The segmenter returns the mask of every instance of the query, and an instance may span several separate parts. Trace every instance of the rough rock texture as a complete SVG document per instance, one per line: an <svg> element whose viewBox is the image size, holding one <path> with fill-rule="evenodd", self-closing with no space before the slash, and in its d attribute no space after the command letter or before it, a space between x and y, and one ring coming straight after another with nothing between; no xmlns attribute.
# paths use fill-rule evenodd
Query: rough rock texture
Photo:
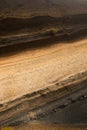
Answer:
<svg viewBox="0 0 87 130"><path fill-rule="evenodd" d="M23 17L39 15L46 15L57 16L57 17L61 15L72 14L72 13L75 14L78 12L78 13L82 13L82 11L85 13L87 13L86 6L87 8L87 1L85 0L81 1L83 0L65 0L67 1L63 0L4 0L0 0L0 10L1 10L0 14L3 14L4 11L5 13L5 17L7 13L7 16L18 16Z"/></svg>
<svg viewBox="0 0 87 130"><path fill-rule="evenodd" d="M30 93L37 90L42 89L52 84L53 84L54 81L58 80L58 81L63 79L67 77L68 76L76 74L86 70L87 68L87 40L84 40L77 42L70 44L72 43L66 44L68 43L60 44L48 45L48 47L45 47L24 51L14 55L3 57L0 58L0 92L1 90L0 98L0 102L5 102L21 96L27 93Z"/></svg>

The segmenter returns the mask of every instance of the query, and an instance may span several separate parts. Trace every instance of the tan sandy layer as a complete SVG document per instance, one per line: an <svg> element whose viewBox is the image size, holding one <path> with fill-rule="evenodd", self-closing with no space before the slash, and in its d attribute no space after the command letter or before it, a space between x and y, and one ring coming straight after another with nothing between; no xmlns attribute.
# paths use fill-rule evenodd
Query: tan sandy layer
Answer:
<svg viewBox="0 0 87 130"><path fill-rule="evenodd" d="M18 54L7 57L1 57L0 60L0 103L6 102L13 99L21 96L27 93L30 93L37 90L42 89L48 86L48 85L52 85L55 80L61 80L71 75L73 75L79 72L84 71L87 69L87 40L82 40L82 41L74 43L58 44L51 45L50 47L46 47L39 49L38 48L35 50L30 50L23 52L18 53Z"/></svg>
<svg viewBox="0 0 87 130"><path fill-rule="evenodd" d="M13 130L17 129L18 130L35 130L33 129L38 130L87 130L87 126L85 125L65 125L51 124L47 124L39 122L40 123L32 123L28 125L25 125L14 127Z"/></svg>

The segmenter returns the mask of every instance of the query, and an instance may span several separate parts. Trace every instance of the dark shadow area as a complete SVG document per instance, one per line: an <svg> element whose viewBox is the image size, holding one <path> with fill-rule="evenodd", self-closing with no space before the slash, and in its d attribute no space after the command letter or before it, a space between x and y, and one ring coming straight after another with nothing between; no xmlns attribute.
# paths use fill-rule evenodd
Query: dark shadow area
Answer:
<svg viewBox="0 0 87 130"><path fill-rule="evenodd" d="M69 15L61 17L57 17L45 16L37 16L30 18L13 18L15 17L11 18L13 17L4 18L0 18L0 36L4 35L8 35L8 34L10 35L14 33L18 33L20 34L22 32L31 32L35 31L34 32L38 30L41 30L43 28L51 28L56 26L57 27L65 25L67 28L70 24L70 26L79 25L77 24L83 25L87 25L87 14L79 14L75 15Z"/></svg>
<svg viewBox="0 0 87 130"><path fill-rule="evenodd" d="M45 27L49 28L53 26L56 26L61 25L62 21L63 18L59 17L61 18L57 18L48 16L35 16L37 17L27 18L10 18L10 17L8 18L0 19L0 35L5 35L9 34L9 35L14 33L18 33L18 32L20 33L25 31L26 32L34 32L42 29L43 28L47 28Z"/></svg>
<svg viewBox="0 0 87 130"><path fill-rule="evenodd" d="M52 108L49 112L49 104L45 106L47 107L46 111L48 108L48 111L43 112L43 114L39 116L38 115L36 120L39 120L43 122L63 124L72 125L79 124L87 124L87 108L86 110L87 106L87 87L86 89L87 83L87 79L85 82L78 84L77 84L74 86L76 90L76 87L82 87L82 89L78 89L78 91L76 91L72 93L72 92L74 89L73 87L73 89L68 87L67 91L70 91L71 93L72 94L67 94L67 96L60 98L60 99L53 102L53 110ZM59 102L60 102L60 105L56 103ZM52 105L52 101L50 104ZM44 109L44 108L45 107L41 108Z"/></svg>
<svg viewBox="0 0 87 130"><path fill-rule="evenodd" d="M84 30L79 30L79 31L72 34L64 34L60 36L56 36L54 35L50 37L45 39L39 40L28 42L21 43L7 46L8 47L1 47L0 50L0 57L6 57L10 55L12 55L28 50L33 50L38 48L38 49L52 46L54 44L60 44L64 43L62 44L66 43L64 44L69 43L67 44L73 43L77 41L81 41L79 40L87 38L87 29L82 29Z"/></svg>
<svg viewBox="0 0 87 130"><path fill-rule="evenodd" d="M52 17L48 16L38 16L31 18L26 19L24 18L8 18L0 19L0 34L4 34L4 35L9 33L9 37L10 35L10 33L18 31L20 32L22 28L23 29L28 29L33 31L40 30L42 28L46 27L46 26L50 28L56 27L60 27L62 28L62 32L61 35L57 36L56 34L51 34L48 38L44 38L44 37L40 40L36 40L28 42L27 43L25 38L25 41L21 43L22 42L17 43L17 42L12 45L8 45L8 43L4 43L7 44L7 47L0 47L0 57L4 56L8 57L7 56L19 53L26 50L37 49L37 48L39 49L44 47L49 47L54 44L63 43L72 43L78 41L82 39L87 38L87 14L79 14L77 15L72 15L59 18ZM12 44L14 41L13 39ZM71 29L68 28L72 27L71 28ZM80 27L82 28L79 28Z"/></svg>

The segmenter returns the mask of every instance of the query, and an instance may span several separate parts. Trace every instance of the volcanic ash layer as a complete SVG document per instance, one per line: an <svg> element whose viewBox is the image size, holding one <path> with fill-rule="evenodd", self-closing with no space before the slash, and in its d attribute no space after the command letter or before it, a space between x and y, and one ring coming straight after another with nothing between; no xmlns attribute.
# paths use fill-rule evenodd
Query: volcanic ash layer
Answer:
<svg viewBox="0 0 87 130"><path fill-rule="evenodd" d="M87 66L87 40L82 40L72 43L66 43L59 44L55 43L51 45L45 47L28 49L24 51L19 52L12 55L1 57L0 58L0 100L0 104L3 104L13 100L21 97L24 95L35 92L39 90L42 90L53 85L57 82L57 83L66 79L68 79L68 77L73 76L77 74L79 75L81 73L86 72ZM60 86L59 88L62 87L64 86Z"/></svg>

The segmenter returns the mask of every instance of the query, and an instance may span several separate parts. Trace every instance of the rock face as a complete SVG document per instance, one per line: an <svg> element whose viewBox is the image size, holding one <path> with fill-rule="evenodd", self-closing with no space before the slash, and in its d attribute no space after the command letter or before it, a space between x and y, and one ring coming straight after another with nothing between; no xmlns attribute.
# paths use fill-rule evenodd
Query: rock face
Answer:
<svg viewBox="0 0 87 130"><path fill-rule="evenodd" d="M80 41L75 43L69 42L69 45L66 43L62 45L60 44L53 44L50 48L50 44L48 43L48 47L43 47L44 46L44 42L42 47L43 48L40 48L36 47L34 51L33 47L34 49L34 45L32 43L32 49L29 49L28 44L27 47L27 52L26 49L22 52L21 53L22 45L24 49L25 48L25 44L24 44L17 46L12 47L10 51L12 51L7 53L6 52L5 53L6 49L2 49L4 54L3 56L6 54L10 55L9 58L8 56L2 57L0 59L0 93L1 91L0 98L0 104L2 101L2 103L7 101L12 100L15 98L20 97L29 93L31 93L34 91L45 89L46 87L50 86L55 83L54 82L65 79L70 76L77 74L75 73L80 73L86 71L87 67L87 50L86 52L87 44L87 40L83 40L85 41ZM15 55L11 55L12 53L12 52L16 53ZM44 41L40 41L42 45L42 43ZM47 43L48 41L45 41L47 45ZM16 48L20 48L19 50Z"/></svg>
<svg viewBox="0 0 87 130"><path fill-rule="evenodd" d="M56 111L55 108L50 109L50 107L54 102L55 100L59 100L60 104L58 108L63 108L69 105L71 106L74 101L84 100L83 99L87 100L87 93L85 93L87 90L86 85L87 87L87 0L0 0L0 126L19 122L23 120L22 115L27 112L27 115L25 114L25 118L29 120L35 119L34 114L41 116L39 112L43 113L47 108L48 112L48 107L45 107L49 103L49 111L53 110ZM63 104L61 104L62 97L64 97ZM68 98L65 101L65 95ZM45 109L42 109L43 105ZM36 109L36 111L31 111ZM21 114L21 119L19 118Z"/></svg>
<svg viewBox="0 0 87 130"><path fill-rule="evenodd" d="M41 15L49 15L57 17L61 15L70 14L68 13L72 14L70 13L76 14L78 11L78 13L82 13L82 10L85 14L87 12L86 8L87 4L87 1L85 0L65 0L67 1L63 0L4 0L0 0L0 8L1 14L4 13L8 15L9 16L22 16L22 17Z"/></svg>

